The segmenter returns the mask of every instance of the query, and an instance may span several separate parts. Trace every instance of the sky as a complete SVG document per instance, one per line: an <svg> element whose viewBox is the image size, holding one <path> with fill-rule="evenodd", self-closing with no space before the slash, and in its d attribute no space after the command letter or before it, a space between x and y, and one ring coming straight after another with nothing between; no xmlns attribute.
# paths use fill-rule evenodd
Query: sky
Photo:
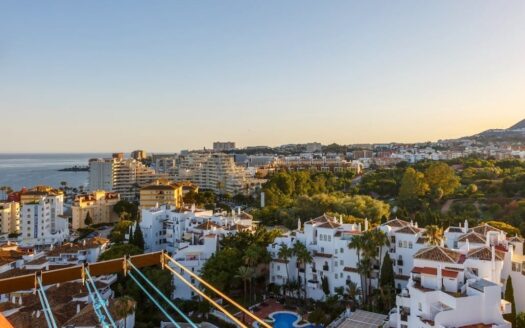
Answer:
<svg viewBox="0 0 525 328"><path fill-rule="evenodd" d="M257 145L276 145L317 141L324 143L418 142L465 136L490 128L506 128L525 118L525 0L431 0L365 1L255 0L143 1L125 0L57 1L0 0L0 119L1 125L0 152L107 152L140 149L163 152L210 147L213 141L235 141L238 146Z"/></svg>

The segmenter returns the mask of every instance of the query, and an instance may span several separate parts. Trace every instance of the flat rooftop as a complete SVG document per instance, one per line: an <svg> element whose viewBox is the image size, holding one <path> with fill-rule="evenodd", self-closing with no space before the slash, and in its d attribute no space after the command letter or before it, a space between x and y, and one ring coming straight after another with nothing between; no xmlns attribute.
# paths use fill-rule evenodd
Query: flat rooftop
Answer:
<svg viewBox="0 0 525 328"><path fill-rule="evenodd" d="M358 311L354 312L339 325L338 328L373 328L382 327L387 317L387 315L371 312L360 310L356 310Z"/></svg>

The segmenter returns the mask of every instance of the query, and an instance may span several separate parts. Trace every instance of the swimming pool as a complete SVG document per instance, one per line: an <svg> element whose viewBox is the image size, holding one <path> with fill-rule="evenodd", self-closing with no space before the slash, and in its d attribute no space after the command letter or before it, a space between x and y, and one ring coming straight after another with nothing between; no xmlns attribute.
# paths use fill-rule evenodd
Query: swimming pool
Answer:
<svg viewBox="0 0 525 328"><path fill-rule="evenodd" d="M285 312L280 312L282 313L277 313L272 315L274 322L273 327L276 328L292 328L294 327L294 323L298 323L300 319L299 315L291 313Z"/></svg>
<svg viewBox="0 0 525 328"><path fill-rule="evenodd" d="M276 328L314 328L314 325L308 324L302 325L298 325L301 320L301 316L296 313L292 312L287 312L283 311L281 312L274 312L269 316L274 320L273 327Z"/></svg>

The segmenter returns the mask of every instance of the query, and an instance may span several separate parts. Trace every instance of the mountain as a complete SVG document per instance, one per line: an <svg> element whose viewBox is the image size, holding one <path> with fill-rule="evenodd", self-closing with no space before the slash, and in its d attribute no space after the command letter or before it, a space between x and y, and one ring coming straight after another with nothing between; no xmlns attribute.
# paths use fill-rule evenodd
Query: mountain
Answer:
<svg viewBox="0 0 525 328"><path fill-rule="evenodd" d="M462 139L475 139L479 141L491 142L506 141L518 141L525 142L525 119L506 129L490 129L482 132L473 136L461 138Z"/></svg>
<svg viewBox="0 0 525 328"><path fill-rule="evenodd" d="M525 119L521 121L514 125L508 129L506 130L512 130L525 129Z"/></svg>

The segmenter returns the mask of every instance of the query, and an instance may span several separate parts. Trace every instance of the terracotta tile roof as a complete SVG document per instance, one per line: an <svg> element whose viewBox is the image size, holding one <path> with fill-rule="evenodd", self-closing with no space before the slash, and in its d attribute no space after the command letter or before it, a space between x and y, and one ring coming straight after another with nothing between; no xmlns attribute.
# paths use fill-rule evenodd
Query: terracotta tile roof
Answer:
<svg viewBox="0 0 525 328"><path fill-rule="evenodd" d="M239 217L242 219L247 220L253 220L253 216L243 211L242 211Z"/></svg>
<svg viewBox="0 0 525 328"><path fill-rule="evenodd" d="M195 227L194 228L194 229L203 230L211 230L214 228L222 228L222 227L213 222L209 220Z"/></svg>
<svg viewBox="0 0 525 328"><path fill-rule="evenodd" d="M437 276L437 268L429 267L414 267L412 270L413 273L425 274L429 275L433 275ZM442 278L443 277L455 278L459 275L459 271L455 270L445 269L441 269Z"/></svg>
<svg viewBox="0 0 525 328"><path fill-rule="evenodd" d="M434 261L438 262L461 263L462 259L462 254L456 251L439 246L432 246L419 250L414 256L415 259L422 259Z"/></svg>
<svg viewBox="0 0 525 328"><path fill-rule="evenodd" d="M387 225L391 227L404 227L410 225L410 223L406 221L396 218L391 220L390 220L383 224L386 225Z"/></svg>
<svg viewBox="0 0 525 328"><path fill-rule="evenodd" d="M510 242L514 242L523 243L525 241L522 237L516 236L511 236L513 237L509 237L506 239Z"/></svg>
<svg viewBox="0 0 525 328"><path fill-rule="evenodd" d="M474 231L472 231L468 233L463 235L458 238L458 242L466 242L467 238L470 244L471 243L485 244L486 240L485 236Z"/></svg>
<svg viewBox="0 0 525 328"><path fill-rule="evenodd" d="M468 252L467 257L467 258L472 259L476 259L486 261L491 261L492 259L492 252L491 248L487 247L481 247L479 248L473 249ZM499 261L503 261L504 257L504 253L498 250L495 250L495 259Z"/></svg>
<svg viewBox="0 0 525 328"><path fill-rule="evenodd" d="M410 234L414 235L417 234L423 230L424 229L417 228L413 226L408 225L408 226L403 227L395 231L397 233Z"/></svg>
<svg viewBox="0 0 525 328"><path fill-rule="evenodd" d="M305 222L305 224L310 224L314 225L315 224L319 224L318 227L325 228L336 228L342 226L336 221L338 220L334 217L329 216L325 214L323 214L323 215L314 219Z"/></svg>
<svg viewBox="0 0 525 328"><path fill-rule="evenodd" d="M60 256L60 254L71 254L76 253L79 251L91 249L99 247L109 243L108 239L100 237L95 237L90 239L86 239L80 242L76 243L65 243L59 246L55 247L51 250L48 251L47 256L55 257L56 256Z"/></svg>
<svg viewBox="0 0 525 328"><path fill-rule="evenodd" d="M487 224L488 223L485 223L483 224L473 228L469 229L469 232L473 231L486 236L487 232L494 231L501 232L502 230L496 228Z"/></svg>
<svg viewBox="0 0 525 328"><path fill-rule="evenodd" d="M26 254L25 253L17 250L0 250L0 266L17 261L17 260L22 259L22 256Z"/></svg>

